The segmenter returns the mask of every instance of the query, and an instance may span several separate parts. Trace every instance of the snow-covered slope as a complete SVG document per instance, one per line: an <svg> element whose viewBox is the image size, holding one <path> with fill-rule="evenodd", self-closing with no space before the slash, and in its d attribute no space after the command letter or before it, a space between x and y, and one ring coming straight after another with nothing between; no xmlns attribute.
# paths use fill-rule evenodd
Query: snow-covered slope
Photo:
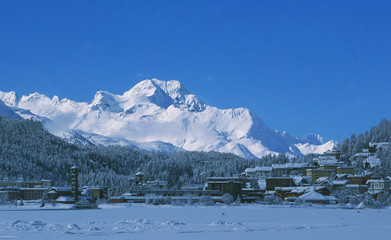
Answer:
<svg viewBox="0 0 391 240"><path fill-rule="evenodd" d="M184 150L175 146L171 144L158 141L150 142L137 142L120 138L106 137L101 135L90 133L85 132L78 130L73 130L65 132L60 136L66 139L73 143L92 145L116 145L129 147L137 149L156 152L163 153L172 153L179 152Z"/></svg>
<svg viewBox="0 0 391 240"><path fill-rule="evenodd" d="M269 129L255 113L246 108L222 109L207 105L193 94L187 91L179 81L161 81L153 78L152 80L144 80L122 95L117 95L102 91L96 93L91 103L80 103L65 99L60 100L56 95L51 99L43 95L36 93L18 98L14 92L6 93L0 91L0 99L9 107L27 110L33 114L47 119L43 124L49 131L59 136L64 137L71 141L108 145L121 145L161 152L173 152L182 150L201 151L214 151L234 153L246 158L259 157L269 154L287 154L292 156L307 154L313 152L319 153L330 149L335 145L334 141L324 143L322 138L317 135L312 135L303 140L285 133Z"/></svg>
<svg viewBox="0 0 391 240"><path fill-rule="evenodd" d="M48 119L47 118L38 116L32 113L28 110L22 109L14 106L8 102L7 101L8 105L4 102L3 101L1 97L2 97L3 92L0 91L0 116L17 119L31 119L44 122L48 121Z"/></svg>
<svg viewBox="0 0 391 240"><path fill-rule="evenodd" d="M0 116L2 116L10 118L18 119L22 119L22 117L15 112L12 108L12 107L7 106L4 102L0 100Z"/></svg>

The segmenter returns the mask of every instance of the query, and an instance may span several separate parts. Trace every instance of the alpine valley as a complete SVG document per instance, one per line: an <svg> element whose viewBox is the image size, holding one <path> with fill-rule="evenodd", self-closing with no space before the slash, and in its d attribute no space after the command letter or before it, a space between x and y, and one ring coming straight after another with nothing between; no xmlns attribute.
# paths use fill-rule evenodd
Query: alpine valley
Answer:
<svg viewBox="0 0 391 240"><path fill-rule="evenodd" d="M163 81L155 79L142 81L121 96L102 91L96 93L91 103L77 102L65 98L60 100L57 96L50 98L39 93L35 93L19 98L15 92L0 92L0 115L13 118L19 118L40 120L48 131L71 142L96 145L121 145L143 150L167 153L172 153L180 151L214 151L232 153L245 158L261 157L270 154L285 154L289 156L301 156L311 153L322 153L333 148L337 143L333 140L325 143L320 135L312 134L304 140L286 133L271 129L251 110L244 108L220 109L206 104L196 96L185 89L179 81Z"/></svg>

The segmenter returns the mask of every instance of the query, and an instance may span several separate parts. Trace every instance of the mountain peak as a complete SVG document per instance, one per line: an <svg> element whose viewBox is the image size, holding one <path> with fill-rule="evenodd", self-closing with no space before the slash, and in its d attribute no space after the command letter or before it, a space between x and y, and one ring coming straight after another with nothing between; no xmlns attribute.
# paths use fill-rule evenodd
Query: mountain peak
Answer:
<svg viewBox="0 0 391 240"><path fill-rule="evenodd" d="M132 99L137 98L138 102L146 101L154 104L159 106L163 108L167 108L172 105L178 108L185 109L192 111L199 112L204 110L206 106L199 98L189 92L180 82L176 80L164 81L156 79L146 79L137 84L131 89L124 93L123 97L127 99Z"/></svg>
<svg viewBox="0 0 391 240"><path fill-rule="evenodd" d="M319 134L315 134L313 133L309 135L304 140L305 144L306 143L317 145L321 145L325 143L323 137L322 138Z"/></svg>
<svg viewBox="0 0 391 240"><path fill-rule="evenodd" d="M190 94L183 86L179 81L175 80L165 81L154 78L152 79L147 79L140 82L127 92L123 95L134 94L148 96L148 97L154 95L157 90L163 92L172 98L180 93L185 94Z"/></svg>
<svg viewBox="0 0 391 240"><path fill-rule="evenodd" d="M164 81L153 78L154 79L148 80L150 81L161 89L172 98L176 98L174 96L178 95L179 94L189 94L191 93L187 91L179 81L175 80Z"/></svg>
<svg viewBox="0 0 391 240"><path fill-rule="evenodd" d="M45 95L41 94L37 92L33 92L35 93L30 94L27 96L22 96L21 101L32 102L38 100L50 101L52 100Z"/></svg>
<svg viewBox="0 0 391 240"><path fill-rule="evenodd" d="M118 101L116 100L114 95L108 92L104 91L98 91L95 95L93 100L90 105L92 110L98 110L105 111L107 110L111 112L120 112L123 110L122 109L119 105Z"/></svg>
<svg viewBox="0 0 391 240"><path fill-rule="evenodd" d="M17 95L14 91L8 92L4 92L0 91L0 100L4 102L6 105L14 107L17 106L19 99Z"/></svg>

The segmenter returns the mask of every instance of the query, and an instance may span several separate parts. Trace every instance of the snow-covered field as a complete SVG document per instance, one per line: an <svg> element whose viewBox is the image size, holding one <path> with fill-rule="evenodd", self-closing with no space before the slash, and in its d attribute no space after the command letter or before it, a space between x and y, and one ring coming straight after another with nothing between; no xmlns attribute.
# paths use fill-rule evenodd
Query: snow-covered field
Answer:
<svg viewBox="0 0 391 240"><path fill-rule="evenodd" d="M391 209L369 210L346 209L327 207L303 207L247 205L243 206L152 206L141 204L134 204L130 206L122 205L103 205L102 209L90 210L70 210L58 207L41 209L35 206L13 207L6 206L0 207L0 239L52 239L56 240L63 239L172 239L309 239L345 239L388 239L391 234Z"/></svg>

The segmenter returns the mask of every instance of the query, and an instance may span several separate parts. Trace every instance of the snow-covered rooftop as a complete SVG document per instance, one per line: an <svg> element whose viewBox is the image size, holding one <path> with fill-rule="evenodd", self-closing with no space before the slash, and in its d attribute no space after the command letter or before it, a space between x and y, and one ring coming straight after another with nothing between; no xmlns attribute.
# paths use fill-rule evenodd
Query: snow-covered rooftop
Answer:
<svg viewBox="0 0 391 240"><path fill-rule="evenodd" d="M272 164L272 168L302 168L308 166L308 163L288 163L284 164Z"/></svg>
<svg viewBox="0 0 391 240"><path fill-rule="evenodd" d="M371 168L373 168L377 166L380 166L381 165L381 161L380 159L373 156L371 156L369 157L363 162L369 164Z"/></svg>
<svg viewBox="0 0 391 240"><path fill-rule="evenodd" d="M245 172L248 173L260 172L265 171L272 171L272 167L256 167L254 168L249 168L245 169Z"/></svg>
<svg viewBox="0 0 391 240"><path fill-rule="evenodd" d="M385 148L389 147L390 146L390 142L370 142L369 145L370 147Z"/></svg>
<svg viewBox="0 0 391 240"><path fill-rule="evenodd" d="M333 182L332 180L332 185L346 185L350 182L347 180L334 180Z"/></svg>
<svg viewBox="0 0 391 240"><path fill-rule="evenodd" d="M338 201L338 199L336 197L332 196L325 196L315 191L311 191L307 193L298 198L304 201Z"/></svg>
<svg viewBox="0 0 391 240"><path fill-rule="evenodd" d="M54 201L59 202L65 202L63 203L68 202L73 202L75 201L73 197L69 196L61 196L59 197Z"/></svg>

